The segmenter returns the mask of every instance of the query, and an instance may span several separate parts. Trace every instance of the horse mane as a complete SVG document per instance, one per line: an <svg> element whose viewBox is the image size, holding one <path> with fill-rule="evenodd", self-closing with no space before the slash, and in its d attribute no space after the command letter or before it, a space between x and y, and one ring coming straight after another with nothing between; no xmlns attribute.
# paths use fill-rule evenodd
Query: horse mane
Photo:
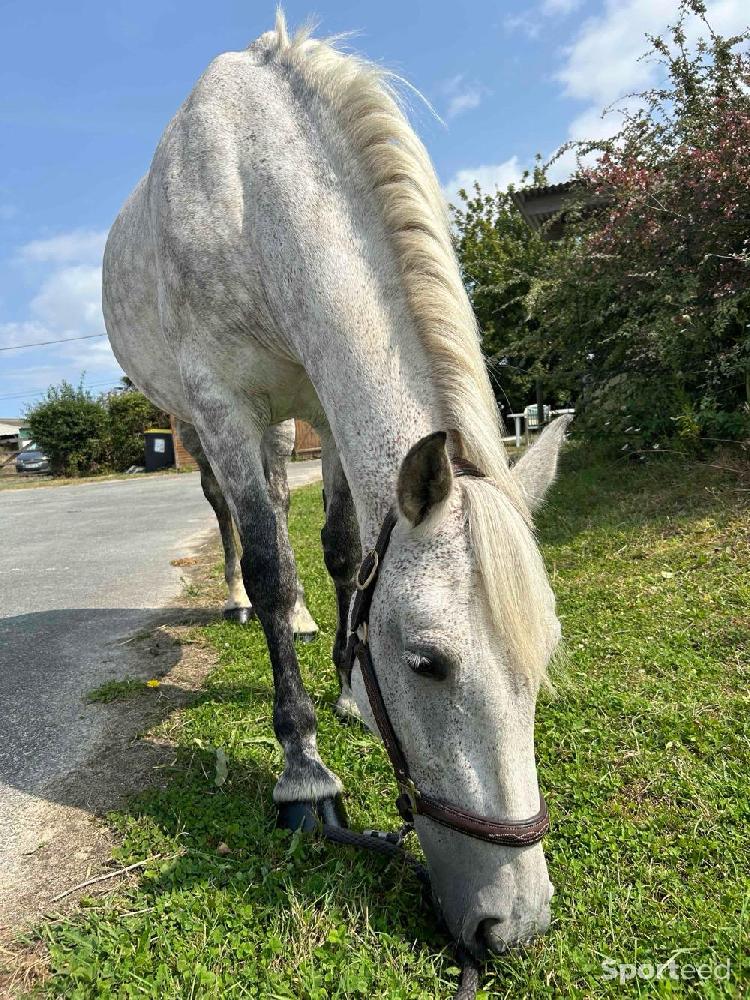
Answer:
<svg viewBox="0 0 750 1000"><path fill-rule="evenodd" d="M544 572L531 530L529 508L509 468L500 431L500 417L482 353L477 325L461 276L452 244L447 205L428 154L403 112L397 86L401 79L369 61L336 48L336 39L312 39L309 25L290 37L282 9L277 9L275 28L255 43L266 49L266 60L289 70L328 106L352 148L380 208L386 231L399 265L408 306L429 359L444 418L455 450L484 471L489 480L476 481L468 488L466 479L459 480L464 493L469 529L493 618L511 651L533 674L537 673L545 615L534 615L534 607L539 605L539 568Z"/></svg>

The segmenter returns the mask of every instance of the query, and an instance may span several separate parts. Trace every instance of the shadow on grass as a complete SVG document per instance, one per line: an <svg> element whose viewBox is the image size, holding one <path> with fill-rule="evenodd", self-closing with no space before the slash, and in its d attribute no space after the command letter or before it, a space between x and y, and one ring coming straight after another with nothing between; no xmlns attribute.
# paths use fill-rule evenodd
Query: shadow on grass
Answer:
<svg viewBox="0 0 750 1000"><path fill-rule="evenodd" d="M227 781L216 788L216 752L212 747L179 750L168 765L169 782L134 799L114 820L124 837L125 861L153 854L155 843L162 843L162 863L141 885L139 905L159 905L160 897L185 893L204 899L207 893L227 894L226 907L236 906L239 898L250 893L254 908L278 920L292 919L297 905L310 915L321 910L357 914L357 922L365 921L374 929L437 949L450 947L451 941L413 872L401 859L388 859L378 854L327 843L319 834L296 834L277 829L272 794L278 771L274 763L226 753ZM222 693L222 704L232 703ZM247 707L241 697L236 706Z"/></svg>
<svg viewBox="0 0 750 1000"><path fill-rule="evenodd" d="M252 887L253 907L292 921L295 905L312 914L324 907L355 914L374 929L438 949L451 944L423 899L422 886L403 862L276 830L272 791L284 760L270 728L273 694L270 665L264 663L256 674L202 686L216 657L196 671L189 667L191 648L152 631L158 624L219 625L218 614L179 608L153 617L147 630L140 609L51 611L44 616L45 653L33 654L28 634L40 635L41 624L28 615L6 621L5 657L16 664L7 691L19 704L5 717L6 785L41 802L107 818L124 846L114 849L118 862L130 863L156 857L143 874L138 898L155 907L171 894L190 894L205 908L206 893L228 894L227 906ZM108 674L82 668L74 693L50 687L50 665L89 635L111 636L138 626L142 631L118 645L108 676L140 679L143 688L130 687L110 702L87 704L84 696ZM36 888L41 909L49 909L55 896L83 882L90 863L75 859L81 829L77 826L69 839L59 830L53 844L20 859L28 879L32 865L40 864ZM36 728L29 747L46 744L45 756L66 758L69 746L79 751L82 740L92 742L88 754L63 774L25 767L23 750L32 717ZM220 788L216 784L216 748L209 746L211 722L220 728L215 741L225 749L228 778ZM226 719L238 722L237 753L227 744ZM244 641L249 629L223 623L229 640ZM146 679L161 678L158 687L147 688ZM171 739L172 725L179 729L178 745ZM320 715L330 712L326 693ZM117 882L107 881L101 890L117 888ZM341 725L326 717L325 727ZM42 830L36 825L34 848ZM178 710L190 706L186 717Z"/></svg>

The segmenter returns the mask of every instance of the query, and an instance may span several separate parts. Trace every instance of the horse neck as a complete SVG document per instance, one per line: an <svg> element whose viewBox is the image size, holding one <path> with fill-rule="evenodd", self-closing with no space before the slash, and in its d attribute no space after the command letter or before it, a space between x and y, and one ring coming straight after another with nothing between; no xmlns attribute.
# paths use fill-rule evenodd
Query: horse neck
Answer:
<svg viewBox="0 0 750 1000"><path fill-rule="evenodd" d="M387 317L371 317L366 329L359 328L355 339L347 338L345 343L337 343L324 369L331 377L314 379L355 504L363 544L369 548L374 542L386 513L395 502L397 477L402 460L411 446L425 435L442 428L438 395L432 383L427 357L404 303L390 301Z"/></svg>
<svg viewBox="0 0 750 1000"><path fill-rule="evenodd" d="M388 237L382 205L374 195L343 131L324 106L311 101L288 117L292 124L287 142L281 134L273 139L267 160L284 164L283 176L274 175L274 203L258 208L251 227L263 245L277 246L283 233L284 253L277 258L263 255L271 271L263 291L274 299L272 311L289 352L299 358L323 408L355 502L363 543L371 544L388 509L395 502L398 471L408 449L424 435L442 428L440 396L433 384L430 360L416 327L399 260ZM307 130L297 134L297 118L309 119ZM319 183L320 176L336 176L336 184ZM300 274L305 276L305 294L299 295Z"/></svg>

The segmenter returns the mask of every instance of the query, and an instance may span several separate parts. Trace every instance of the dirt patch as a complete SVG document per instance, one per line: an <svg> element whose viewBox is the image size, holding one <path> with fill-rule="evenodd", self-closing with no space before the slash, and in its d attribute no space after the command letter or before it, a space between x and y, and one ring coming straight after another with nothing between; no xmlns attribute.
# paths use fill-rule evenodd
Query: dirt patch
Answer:
<svg viewBox="0 0 750 1000"><path fill-rule="evenodd" d="M21 939L6 943L0 942L0 998L13 998L27 996L34 987L39 987L47 977L47 952L41 941L25 941Z"/></svg>
<svg viewBox="0 0 750 1000"><path fill-rule="evenodd" d="M86 881L115 871L120 867L110 859L115 840L103 817L138 792L167 784L169 769L177 759L164 722L193 700L216 661L215 653L196 635L196 627L216 618L223 596L222 581L213 571L222 551L213 536L192 555L179 562L186 569L184 591L164 613L163 620L147 632L137 634L120 645L121 673L128 675L128 665L150 663L149 672L159 685L109 705L91 705L87 710L107 713L106 734L98 753L57 782L49 795L39 794L20 804L21 825L34 833L35 845L19 858L12 872L12 885L0 890L0 999L22 996L45 975L44 949L38 942L28 943L22 936L42 918L59 917L74 909L82 895L97 896L122 887L123 879L138 878L137 869L84 887ZM161 724L159 741L148 737L148 732Z"/></svg>

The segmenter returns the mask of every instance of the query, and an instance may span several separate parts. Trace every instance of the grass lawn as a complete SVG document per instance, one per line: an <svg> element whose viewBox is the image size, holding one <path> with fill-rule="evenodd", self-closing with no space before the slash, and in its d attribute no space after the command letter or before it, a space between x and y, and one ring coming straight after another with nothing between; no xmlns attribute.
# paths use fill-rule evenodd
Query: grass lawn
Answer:
<svg viewBox="0 0 750 1000"><path fill-rule="evenodd" d="M568 645L553 698L545 694L539 703L537 742L540 776L553 820L545 848L556 893L551 933L525 950L490 963L484 978L484 997L730 996L748 987L750 727L748 709L750 603L748 482L718 470L674 464L595 464L582 449L571 449L538 527ZM167 790L148 792L112 821L123 836L118 856L124 865L149 858L138 886L86 900L78 915L42 926L51 974L44 987L49 997L258 998L450 998L457 982L451 946L423 904L415 878L400 864L275 831L270 791L283 761L271 730L271 676L261 630L217 621L194 634L217 649L220 661L195 703L161 727L178 751ZM318 486L294 495L291 518L294 542L311 609L322 629L318 642L298 648L304 674L318 708L320 752L346 783L352 824L394 827L393 786L387 759L373 738L357 727L343 727L331 714L336 688L330 653L334 624L333 592L323 569L318 537L323 514ZM729 961L729 980L606 980L601 963L663 963L675 954L678 968Z"/></svg>

